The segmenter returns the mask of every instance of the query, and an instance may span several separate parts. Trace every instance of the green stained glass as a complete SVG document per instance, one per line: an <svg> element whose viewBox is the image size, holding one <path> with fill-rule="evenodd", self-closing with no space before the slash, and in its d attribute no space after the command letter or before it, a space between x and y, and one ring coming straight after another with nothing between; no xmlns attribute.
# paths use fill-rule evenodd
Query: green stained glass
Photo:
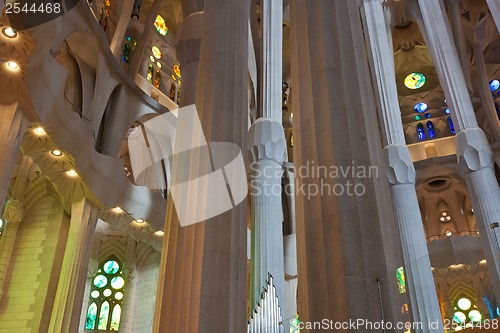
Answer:
<svg viewBox="0 0 500 333"><path fill-rule="evenodd" d="M399 293L401 293L401 294L406 292L406 283L405 278L404 267L401 267L397 269L396 273L398 284Z"/></svg>
<svg viewBox="0 0 500 333"><path fill-rule="evenodd" d="M107 285L108 280L107 279L104 275L99 275L95 277L93 282L96 287L101 288Z"/></svg>
<svg viewBox="0 0 500 333"><path fill-rule="evenodd" d="M123 299L123 293L121 292L116 292L114 297L115 297L116 300L120 300Z"/></svg>
<svg viewBox="0 0 500 333"><path fill-rule="evenodd" d="M119 264L115 261L114 260L110 260L105 263L103 267L106 274L113 274L117 273L120 268Z"/></svg>
<svg viewBox="0 0 500 333"><path fill-rule="evenodd" d="M411 73L405 78L404 83L407 88L412 89L418 89L422 87L425 84L426 80L425 76L421 73L413 72L415 73Z"/></svg>
<svg viewBox="0 0 500 333"><path fill-rule="evenodd" d="M98 330L106 330L107 328L108 319L109 315L109 304L106 300L101 306L101 307L98 324Z"/></svg>
<svg viewBox="0 0 500 333"><path fill-rule="evenodd" d="M121 307L120 305L116 305L113 309L111 319L110 330L114 331L118 331L119 329L120 320L121 314Z"/></svg>
<svg viewBox="0 0 500 333"><path fill-rule="evenodd" d="M97 312L97 305L94 303L92 303L89 307L87 313L85 328L86 329L94 329L95 327L96 318Z"/></svg>
<svg viewBox="0 0 500 333"><path fill-rule="evenodd" d="M119 276L115 276L111 281L111 286L115 289L120 289L124 286L125 282L123 278Z"/></svg>
<svg viewBox="0 0 500 333"><path fill-rule="evenodd" d="M98 298L100 296L100 292L96 290L93 290L91 293L91 297L94 298Z"/></svg>

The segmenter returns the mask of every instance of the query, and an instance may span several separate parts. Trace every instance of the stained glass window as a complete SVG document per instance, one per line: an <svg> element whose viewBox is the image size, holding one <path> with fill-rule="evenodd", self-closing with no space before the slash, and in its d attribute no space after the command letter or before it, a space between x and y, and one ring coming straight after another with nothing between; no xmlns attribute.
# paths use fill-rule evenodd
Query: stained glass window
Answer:
<svg viewBox="0 0 500 333"><path fill-rule="evenodd" d="M406 87L413 90L421 88L425 83L426 82L426 78L425 77L422 73L414 72L415 73L411 73L405 78L404 83Z"/></svg>
<svg viewBox="0 0 500 333"><path fill-rule="evenodd" d="M125 43L123 52L122 59L125 63L128 63L130 52L130 45L127 43Z"/></svg>
<svg viewBox="0 0 500 333"><path fill-rule="evenodd" d="M85 329L89 329L91 330L95 328L95 325L97 313L97 307L96 303L92 303L89 307L87 312L87 316L86 320Z"/></svg>
<svg viewBox="0 0 500 333"><path fill-rule="evenodd" d="M159 69L157 69L155 74L155 78L153 84L155 87L159 89L160 88L161 80L161 74Z"/></svg>
<svg viewBox="0 0 500 333"><path fill-rule="evenodd" d="M121 264L116 260L110 259L101 264L97 272L96 276L92 279L92 283L90 295L90 304L87 311L87 316L85 325L85 329L92 330L119 331L120 322L124 292L126 282L123 276Z"/></svg>
<svg viewBox="0 0 500 333"><path fill-rule="evenodd" d="M423 124L422 123L418 123L416 128L417 134L419 140L422 141L426 139L426 136Z"/></svg>
<svg viewBox="0 0 500 333"><path fill-rule="evenodd" d="M181 78L181 74L180 67L179 65L174 65L173 67L174 73L177 77Z"/></svg>
<svg viewBox="0 0 500 333"><path fill-rule="evenodd" d="M435 131L434 126L432 122L433 121L427 121L426 125L427 129L427 131L429 139L435 138Z"/></svg>
<svg viewBox="0 0 500 333"><path fill-rule="evenodd" d="M398 285L398 289L401 294L406 292L406 283L405 278L404 267L401 267L396 270L396 274Z"/></svg>
<svg viewBox="0 0 500 333"><path fill-rule="evenodd" d="M153 46L152 49L153 56L157 59L161 59L162 57L162 53L160 49L156 46Z"/></svg>
<svg viewBox="0 0 500 333"><path fill-rule="evenodd" d="M417 112L421 113L427 111L428 107L429 106L425 103L422 102L418 103L414 106L414 110Z"/></svg>
<svg viewBox="0 0 500 333"><path fill-rule="evenodd" d="M151 64L149 64L147 74L147 80L151 83L153 83L153 65Z"/></svg>
<svg viewBox="0 0 500 333"><path fill-rule="evenodd" d="M484 317L478 309L476 304L468 298L463 297L457 300L454 304L454 311L453 322L454 326L462 328L465 327L471 327L482 322Z"/></svg>
<svg viewBox="0 0 500 333"><path fill-rule="evenodd" d="M430 113L426 113L424 115L426 119L427 117L427 119L431 118L431 114Z"/></svg>
<svg viewBox="0 0 500 333"><path fill-rule="evenodd" d="M453 122L451 116L449 116L447 122L448 120L448 124L450 131L451 134L455 134L456 133L455 131Z"/></svg>
<svg viewBox="0 0 500 333"><path fill-rule="evenodd" d="M490 91L493 92L494 92L500 88L500 81L495 79L489 82Z"/></svg>
<svg viewBox="0 0 500 333"><path fill-rule="evenodd" d="M154 23L154 25L158 33L163 36L167 35L169 30L165 20L161 15L158 15Z"/></svg>

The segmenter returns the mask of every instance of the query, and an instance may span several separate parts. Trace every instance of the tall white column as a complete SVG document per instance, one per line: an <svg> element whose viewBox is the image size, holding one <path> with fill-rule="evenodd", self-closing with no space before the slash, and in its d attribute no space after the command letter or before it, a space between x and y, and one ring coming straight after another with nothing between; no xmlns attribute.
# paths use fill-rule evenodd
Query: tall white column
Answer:
<svg viewBox="0 0 500 333"><path fill-rule="evenodd" d="M497 28L497 29L500 33L500 2L497 0L487 0L487 2L488 6L496 24Z"/></svg>
<svg viewBox="0 0 500 333"><path fill-rule="evenodd" d="M282 0L263 0L261 4L262 44L260 86L259 102L262 118L257 120L250 128L248 145L249 150L251 197L252 202L251 209L252 226L251 245L251 278L250 309L254 308L259 300L259 296L268 278L268 274L272 275L282 313L285 313L285 287L282 202L281 180L283 163L286 157L286 143L282 123L282 36L283 4Z"/></svg>
<svg viewBox="0 0 500 333"><path fill-rule="evenodd" d="M100 210L92 205L85 197L71 205L71 217L67 241L52 312L50 320L49 332L74 332L78 330L89 261L92 239Z"/></svg>
<svg viewBox="0 0 500 333"><path fill-rule="evenodd" d="M381 109L386 141L384 153L388 163L387 177L390 185L390 192L400 235L403 252L405 272L408 282L407 289L409 293L414 321L423 323L434 322L440 323L440 327L432 332L443 332L440 310L433 277L415 186L415 170L405 141L398 100L392 48L389 42L387 29L381 2L377 0L363 0L363 12L368 38L368 43L378 99ZM431 332L430 326L424 324L421 329L416 329L416 332Z"/></svg>
<svg viewBox="0 0 500 333"><path fill-rule="evenodd" d="M462 16L460 10L460 4L463 0L450 0L450 6L452 26L454 39L459 55L460 60L465 77L468 88L472 91L471 76L471 71L470 60L468 55L466 43L465 36L462 23Z"/></svg>
<svg viewBox="0 0 500 333"><path fill-rule="evenodd" d="M124 41L129 22L130 22L132 13L134 8L134 4L135 0L126 0L122 3L121 7L120 15L110 46L111 51L115 57L120 58L121 53L123 49Z"/></svg>
<svg viewBox="0 0 500 333"><path fill-rule="evenodd" d="M485 134L478 126L474 111L466 86L465 81L447 23L447 16L442 2L435 0L418 0L422 15L419 19L426 32L427 45L446 96L453 121L459 132L456 136L457 158L460 167L464 174L481 237L489 271L491 275L496 298L500 300L500 252L492 225L500 220L500 188L496 179L493 167L493 155Z"/></svg>

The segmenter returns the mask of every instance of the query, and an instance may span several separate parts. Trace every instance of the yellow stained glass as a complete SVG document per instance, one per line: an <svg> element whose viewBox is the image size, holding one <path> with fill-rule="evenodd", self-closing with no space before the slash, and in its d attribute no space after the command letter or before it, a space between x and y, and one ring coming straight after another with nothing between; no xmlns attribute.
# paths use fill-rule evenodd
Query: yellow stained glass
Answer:
<svg viewBox="0 0 500 333"><path fill-rule="evenodd" d="M162 57L162 53L160 49L156 46L153 46L152 49L153 56L158 59L161 59Z"/></svg>
<svg viewBox="0 0 500 333"><path fill-rule="evenodd" d="M168 34L168 30L169 30L164 18L160 15L158 15L154 23L154 25L159 34L164 36Z"/></svg>
<svg viewBox="0 0 500 333"><path fill-rule="evenodd" d="M174 65L173 69L176 76L180 78L181 78L180 66L178 65Z"/></svg>
<svg viewBox="0 0 500 333"><path fill-rule="evenodd" d="M420 73L414 72L415 73L411 73L405 78L404 83L406 87L413 90L421 88L425 83L426 79L424 75Z"/></svg>
<svg viewBox="0 0 500 333"><path fill-rule="evenodd" d="M113 309L111 319L110 330L114 331L118 331L119 329L120 320L121 314L121 306L119 305L115 305L115 306Z"/></svg>

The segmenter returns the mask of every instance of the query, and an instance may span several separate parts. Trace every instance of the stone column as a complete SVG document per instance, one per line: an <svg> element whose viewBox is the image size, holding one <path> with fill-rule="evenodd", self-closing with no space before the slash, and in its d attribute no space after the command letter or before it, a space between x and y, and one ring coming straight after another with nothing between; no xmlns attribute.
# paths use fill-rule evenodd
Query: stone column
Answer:
<svg viewBox="0 0 500 333"><path fill-rule="evenodd" d="M400 250L387 244L382 236L381 217L385 214L381 210L384 205L378 202L375 195L379 181L373 171L378 169L378 155L381 147L377 144L378 136L366 119L373 114L369 72L358 3L354 1L308 0L295 0L290 2L291 55L293 92L293 118L296 207L298 281L298 305L301 321L320 321L327 318L335 322L345 322L360 318L373 322L381 320L383 307L385 321L397 321L398 312L387 309L400 309L403 302L397 307L398 295L394 270L388 268L395 265L394 258ZM336 172L348 169L365 170L366 174L344 175ZM374 332L369 328L341 330L347 332ZM379 297L377 281L380 280L382 303Z"/></svg>
<svg viewBox="0 0 500 333"><path fill-rule="evenodd" d="M123 49L124 41L126 36L126 32L130 21L131 21L131 17L134 7L135 0L126 0L121 4L121 8L120 15L118 21L110 46L111 51L116 58L120 59Z"/></svg>
<svg viewBox="0 0 500 333"><path fill-rule="evenodd" d="M71 216L68 236L53 308L50 320L49 332L75 332L78 330L88 269L90 253L92 245L92 240L100 210L91 204L85 197L73 203L71 207Z"/></svg>
<svg viewBox="0 0 500 333"><path fill-rule="evenodd" d="M283 218L282 207L282 191L281 178L283 171L282 165L286 157L286 143L282 127L278 122L265 118L260 118L251 127L249 133L249 173L250 193L252 202L251 209L251 279L250 308L253 309L259 301L262 288L266 286L268 274L272 274L282 314L284 314L285 299L284 286L284 276Z"/></svg>
<svg viewBox="0 0 500 333"><path fill-rule="evenodd" d="M460 5L462 2L462 0L449 0L450 6L453 35L456 46L459 56L462 68L466 81L468 88L472 91L470 58L469 60L466 43L465 36L462 23L462 18L460 10Z"/></svg>
<svg viewBox="0 0 500 333"><path fill-rule="evenodd" d="M403 252L405 272L408 282L407 287L410 297L412 313L415 321L424 323L437 321L441 324L441 318L438 299L436 294L429 256L415 186L415 170L405 141L398 100L392 47L389 41L387 28L381 2L377 0L363 0L363 15L366 27L365 32L368 38L368 43L375 85L381 112L386 145L383 150L388 164L387 177L389 182L392 202L399 231ZM425 326L416 332L431 332L430 328ZM437 331L443 332L442 324Z"/></svg>
<svg viewBox="0 0 500 333"><path fill-rule="evenodd" d="M11 180L13 168L14 168L19 151L26 124L22 113L18 108L18 104L14 102L13 104L5 105L0 104L0 188L0 207L2 207L7 198L7 193Z"/></svg>
<svg viewBox="0 0 500 333"><path fill-rule="evenodd" d="M0 239L0 300L3 296L4 290L4 286L12 255L18 230L23 216L23 205L21 201L17 199L10 199L7 203L3 212L3 219L6 224L4 228L4 231Z"/></svg>
<svg viewBox="0 0 500 333"><path fill-rule="evenodd" d="M272 275L282 315L285 313L285 296L282 197L281 185L282 165L286 158L286 141L282 124L282 49L283 39L282 35L283 5L282 0L263 0L261 4L261 27L262 31L261 44L261 67L259 90L259 106L262 117L253 124L249 131L249 171L250 191L252 203L251 220L252 227L251 238L251 278L250 309L254 308L259 300L262 288L266 286L268 274Z"/></svg>
<svg viewBox="0 0 500 333"><path fill-rule="evenodd" d="M457 149L457 159L460 167L464 174L482 241L484 251L493 283L496 298L500 300L500 252L495 236L495 230L491 228L493 224L500 221L500 189L494 173L492 152L484 133L478 126L473 107L466 86L465 81L447 23L447 16L443 4L437 0L418 0L422 16L419 19L420 26L425 28L427 44L448 103L455 126L459 131L455 138Z"/></svg>
<svg viewBox="0 0 500 333"><path fill-rule="evenodd" d="M486 0L489 8L497 27L497 29L500 33L500 2L499 2L496 0Z"/></svg>
<svg viewBox="0 0 500 333"><path fill-rule="evenodd" d="M161 263L153 332L169 333L188 332L238 332L246 332L247 282L246 248L247 226L246 200L233 209L212 219L184 227L180 227L173 205L168 206ZM203 10L203 24L201 28L201 37L199 71L196 95L196 104L204 132L208 142L226 141L236 143L246 152L246 143L248 102L248 33L249 3L245 0L205 0Z"/></svg>
<svg viewBox="0 0 500 333"><path fill-rule="evenodd" d="M134 78L141 64L141 63L148 39L160 9L163 2L162 0L154 0L144 24L144 29L142 34L138 41L131 58L130 63L128 70L128 74Z"/></svg>

